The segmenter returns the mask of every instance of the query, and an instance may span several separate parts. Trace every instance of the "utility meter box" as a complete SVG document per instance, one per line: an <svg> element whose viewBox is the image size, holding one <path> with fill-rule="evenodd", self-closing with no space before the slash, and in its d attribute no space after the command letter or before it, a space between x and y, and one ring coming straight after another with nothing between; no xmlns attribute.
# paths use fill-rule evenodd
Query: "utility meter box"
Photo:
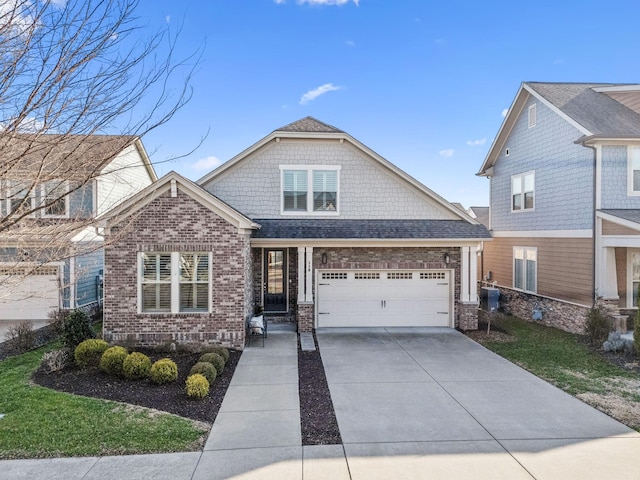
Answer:
<svg viewBox="0 0 640 480"><path fill-rule="evenodd" d="M499 304L499 289L494 287L481 287L481 310L488 312L493 312L497 311Z"/></svg>

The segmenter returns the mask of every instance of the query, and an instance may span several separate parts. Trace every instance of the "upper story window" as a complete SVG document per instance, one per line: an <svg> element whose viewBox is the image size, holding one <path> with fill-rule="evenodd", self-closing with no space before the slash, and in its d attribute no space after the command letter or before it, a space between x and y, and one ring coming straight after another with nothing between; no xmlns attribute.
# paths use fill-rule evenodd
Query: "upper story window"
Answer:
<svg viewBox="0 0 640 480"><path fill-rule="evenodd" d="M69 211L68 182L64 181L52 181L44 183L41 187L41 201L42 207L41 212L41 216L47 218L64 218L69 216Z"/></svg>
<svg viewBox="0 0 640 480"><path fill-rule="evenodd" d="M537 289L537 247L519 247L517 246L513 248L513 287L527 292L536 293Z"/></svg>
<svg viewBox="0 0 640 480"><path fill-rule="evenodd" d="M640 196L640 146L629 146L627 155L628 171L628 195L633 196Z"/></svg>
<svg viewBox="0 0 640 480"><path fill-rule="evenodd" d="M210 311L211 286L210 262L210 254L205 252L199 253L191 253L172 252L168 253L140 253L139 292L140 302L140 311L147 313L164 313L195 312L206 313Z"/></svg>
<svg viewBox="0 0 640 480"><path fill-rule="evenodd" d="M536 104L533 104L528 107L528 128L531 128L536 126L537 118L536 119L537 113L537 109Z"/></svg>
<svg viewBox="0 0 640 480"><path fill-rule="evenodd" d="M530 210L534 210L535 172L528 172L522 174L511 176L511 200L512 212Z"/></svg>
<svg viewBox="0 0 640 480"><path fill-rule="evenodd" d="M33 212L35 209L35 198L33 185L29 182L10 181L6 192L7 204L7 212L16 215L20 215L27 212Z"/></svg>
<svg viewBox="0 0 640 480"><path fill-rule="evenodd" d="M282 214L302 214L335 215L339 214L339 166L279 166L282 173L281 177L282 203L281 210Z"/></svg>

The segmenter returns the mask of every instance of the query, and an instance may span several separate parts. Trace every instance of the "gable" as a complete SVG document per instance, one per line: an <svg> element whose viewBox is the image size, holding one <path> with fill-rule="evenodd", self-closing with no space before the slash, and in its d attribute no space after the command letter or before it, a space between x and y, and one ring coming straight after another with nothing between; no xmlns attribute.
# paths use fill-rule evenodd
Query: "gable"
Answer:
<svg viewBox="0 0 640 480"><path fill-rule="evenodd" d="M464 212L457 212L454 207L382 158L345 134L331 132L324 135L300 134L289 136L283 131L277 131L256 149L252 150L228 168L203 178L203 187L251 218L277 218L282 216L281 203L282 168L299 166L314 169L332 168L339 169L339 185L338 200L340 204L338 219L409 219L470 220ZM318 218L313 215L301 214L298 218Z"/></svg>

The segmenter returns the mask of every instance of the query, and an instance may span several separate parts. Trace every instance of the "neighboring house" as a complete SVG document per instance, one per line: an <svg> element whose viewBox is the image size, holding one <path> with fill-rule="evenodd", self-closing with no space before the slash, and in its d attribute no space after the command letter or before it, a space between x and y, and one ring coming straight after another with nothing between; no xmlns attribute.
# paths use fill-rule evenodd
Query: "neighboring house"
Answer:
<svg viewBox="0 0 640 480"><path fill-rule="evenodd" d="M2 148L3 164L0 205L0 320L46 320L52 310L91 306L100 301L102 292L103 241L93 221L96 217L150 184L157 179L141 141L137 137L97 135L86 136L32 135L19 135L9 140L3 140Z"/></svg>
<svg viewBox="0 0 640 480"><path fill-rule="evenodd" d="M636 294L640 280L640 85L630 85L526 82L522 84L478 174L490 178L490 230L495 240L484 245L484 279L501 288L503 298L514 313L530 318L533 314L544 321L571 331L581 331L587 310L599 299L623 313L636 308Z"/></svg>
<svg viewBox="0 0 640 480"><path fill-rule="evenodd" d="M345 132L309 117L276 130L195 183L172 172L106 215L104 337L112 342L129 340L148 344L175 341L218 342L240 348L244 345L245 323L258 305L269 318L296 321L300 332L325 327L438 326L477 329L476 251L481 241L490 239L487 229Z"/></svg>

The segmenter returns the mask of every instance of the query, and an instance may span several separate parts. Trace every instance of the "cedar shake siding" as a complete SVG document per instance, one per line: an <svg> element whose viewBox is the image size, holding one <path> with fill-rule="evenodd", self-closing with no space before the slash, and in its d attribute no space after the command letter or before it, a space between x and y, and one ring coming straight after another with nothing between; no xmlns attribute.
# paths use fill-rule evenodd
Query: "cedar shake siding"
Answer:
<svg viewBox="0 0 640 480"><path fill-rule="evenodd" d="M239 233L237 228L179 190L175 199L167 192L157 197L134 215L111 227L105 243L104 339L114 343L130 342L142 345L151 345L169 342L192 343L219 343L229 347L242 348L244 344L245 322L253 303L252 279L253 269L250 256L249 235ZM138 256L139 252L211 252L212 292L210 300L211 313L138 313Z"/></svg>
<svg viewBox="0 0 640 480"><path fill-rule="evenodd" d="M484 242L484 265L483 278L491 271L491 278L489 282L495 282L499 286L513 288L513 246L537 247L537 294L590 307L593 302L592 294L593 288L592 281L593 269L593 240L588 238L512 238L496 237L490 242Z"/></svg>

